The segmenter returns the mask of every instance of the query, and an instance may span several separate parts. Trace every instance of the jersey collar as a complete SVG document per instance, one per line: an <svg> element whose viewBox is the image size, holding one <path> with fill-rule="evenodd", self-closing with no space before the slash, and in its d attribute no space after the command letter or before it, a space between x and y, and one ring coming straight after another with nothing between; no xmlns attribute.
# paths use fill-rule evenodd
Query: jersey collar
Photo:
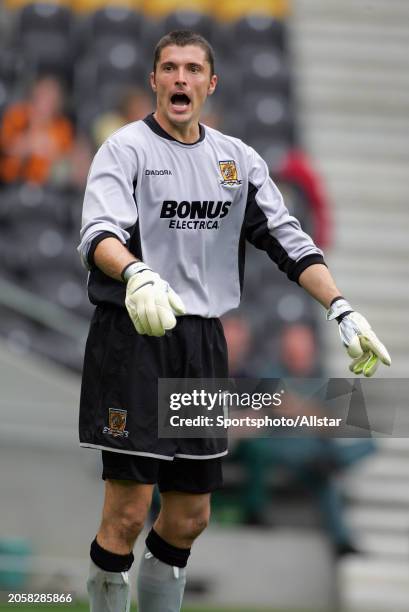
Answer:
<svg viewBox="0 0 409 612"><path fill-rule="evenodd" d="M147 115L143 120L150 129L159 136L168 140L170 140L187 147L195 145L204 140L205 136L205 130L202 124L199 123L199 139L193 143L185 143L178 140L173 137L164 130L159 124L152 114Z"/></svg>

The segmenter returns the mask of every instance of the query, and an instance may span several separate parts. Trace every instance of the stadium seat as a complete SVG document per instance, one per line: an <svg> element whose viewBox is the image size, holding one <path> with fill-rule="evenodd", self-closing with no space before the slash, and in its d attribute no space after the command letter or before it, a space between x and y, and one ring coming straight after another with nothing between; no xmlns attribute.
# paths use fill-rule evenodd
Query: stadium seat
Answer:
<svg viewBox="0 0 409 612"><path fill-rule="evenodd" d="M100 113L117 109L118 104L125 91L131 86L146 85L149 70L140 54L142 50L137 45L133 45L128 42L117 42L112 45L108 44L102 48L100 53L92 53L84 57L81 61L77 62L74 75L73 97L77 112L77 119L78 127L89 134L92 124Z"/></svg>
<svg viewBox="0 0 409 612"><path fill-rule="evenodd" d="M123 6L107 6L94 12L86 18L84 34L92 43L102 38L111 38L124 41L129 40L136 44L141 33L142 21L141 15L127 7Z"/></svg>
<svg viewBox="0 0 409 612"><path fill-rule="evenodd" d="M2 276L8 276L9 278L18 282L27 277L29 268L29 255L26 250L21 248L21 245L17 244L14 234L3 227L2 230L2 238L0 244L0 256L2 264Z"/></svg>
<svg viewBox="0 0 409 612"><path fill-rule="evenodd" d="M0 77L0 118L5 108L6 108L10 101L11 95L11 87L9 83L5 80Z"/></svg>
<svg viewBox="0 0 409 612"><path fill-rule="evenodd" d="M81 371L85 346L85 342L80 341L59 333L53 330L38 325L32 332L32 340L31 349L45 358L77 372ZM88 312L87 319L90 316Z"/></svg>
<svg viewBox="0 0 409 612"><path fill-rule="evenodd" d="M0 335L4 340L7 346L11 351L20 355L33 352L76 371L81 371L84 349L84 342L75 339L57 332L8 309L0 308ZM88 311L87 319L91 315Z"/></svg>
<svg viewBox="0 0 409 612"><path fill-rule="evenodd" d="M260 301L264 306L264 310L270 313L270 318L287 323L297 321L306 317L308 313L308 296L305 296L301 289L293 288L287 283L280 286L275 283L271 282L266 283L260 296Z"/></svg>
<svg viewBox="0 0 409 612"><path fill-rule="evenodd" d="M73 240L74 245L79 239L79 233L81 225L82 209L84 194L82 189L66 189L61 195L61 200L67 216L67 232L75 232Z"/></svg>
<svg viewBox="0 0 409 612"><path fill-rule="evenodd" d="M274 173L281 165L289 149L290 145L286 142L275 137L263 136L257 136L249 139L249 143L261 156L265 160L270 171Z"/></svg>
<svg viewBox="0 0 409 612"><path fill-rule="evenodd" d="M73 312L83 312L85 311L89 313L90 309L86 288L86 284L82 282L71 271L65 271L63 273L55 267L41 270L41 272L37 271L32 274L30 278L29 285L31 290L45 299L66 309Z"/></svg>
<svg viewBox="0 0 409 612"><path fill-rule="evenodd" d="M82 112L82 107L95 97L97 96L96 90L97 84L98 59L94 54L89 54L77 61L74 67L73 86L73 100L77 115Z"/></svg>
<svg viewBox="0 0 409 612"><path fill-rule="evenodd" d="M24 7L20 12L14 36L14 45L22 49L22 55L29 70L34 73L43 72L55 72L59 75L69 77L71 71L72 55L72 15L69 9L63 6L44 3L36 3Z"/></svg>
<svg viewBox="0 0 409 612"><path fill-rule="evenodd" d="M226 0L223 2L213 2L213 12L218 19L227 21L231 21L239 19L248 14L253 14L265 16L272 16L276 18L283 18L287 16L289 12L289 0L252 0L251 3L247 0Z"/></svg>
<svg viewBox="0 0 409 612"><path fill-rule="evenodd" d="M142 76L146 79L147 73L145 58L145 50L140 41L145 22L140 14L123 7L108 7L97 11L86 18L77 35L78 42L77 49L77 59L74 72L74 99L81 127L86 127L86 121L92 121L98 113L115 108L118 100L122 94L124 85L137 85Z"/></svg>
<svg viewBox="0 0 409 612"><path fill-rule="evenodd" d="M73 11L84 14L93 12L100 9L108 6L112 6L115 8L121 7L129 9L139 8L139 2L136 0L113 0L109 1L105 0L69 0L70 5Z"/></svg>
<svg viewBox="0 0 409 612"><path fill-rule="evenodd" d="M67 36L70 34L72 23L72 14L68 7L59 4L40 2L34 2L23 7L19 15L18 22L18 31L21 36L29 32L33 31L50 32L58 32Z"/></svg>
<svg viewBox="0 0 409 612"><path fill-rule="evenodd" d="M97 94L99 98L103 109L108 110L117 108L118 103L125 89L130 86L134 86L139 84L145 76L143 62L139 55L139 49L128 42L124 42L115 45L110 48L105 56L99 56L97 75Z"/></svg>
<svg viewBox="0 0 409 612"><path fill-rule="evenodd" d="M7 346L12 352L20 354L25 354L35 349L35 338L37 335L37 327L34 323L20 315L8 309L2 307L0 310L0 335L4 340Z"/></svg>
<svg viewBox="0 0 409 612"><path fill-rule="evenodd" d="M22 75L22 71L24 66L20 51L10 45L0 49L0 79L11 88L13 88L18 85Z"/></svg>
<svg viewBox="0 0 409 612"><path fill-rule="evenodd" d="M92 137L92 133L93 125L95 121L100 114L106 110L102 106L99 100L94 99L85 101L77 111L77 128L82 134L86 134L90 138Z"/></svg>
<svg viewBox="0 0 409 612"><path fill-rule="evenodd" d="M249 13L236 21L233 26L234 35L236 40L243 41L246 45L265 46L268 48L275 48L284 51L286 48L286 36L285 21L278 19L271 15L265 14Z"/></svg>
<svg viewBox="0 0 409 612"><path fill-rule="evenodd" d="M289 97L290 93L290 72L284 55L279 51L265 47L245 46L240 47L238 54L242 59L241 65L242 69L239 76L242 84L242 89L274 94L278 94Z"/></svg>
<svg viewBox="0 0 409 612"><path fill-rule="evenodd" d="M37 274L42 275L51 269L57 270L61 276L69 273L72 268L73 257L72 253L75 253L75 246L68 243L65 235L54 226L31 222L30 224L26 223L21 223L19 227L14 227L10 235L19 246L23 253L18 259L18 265L13 266L11 261L10 268L16 273L27 276L27 282L30 282ZM24 249L21 249L21 244L25 244Z"/></svg>
<svg viewBox="0 0 409 612"><path fill-rule="evenodd" d="M4 0L4 4L7 9L14 10L20 10L28 5L33 5L35 2L35 0ZM70 0L44 0L43 3L46 4L56 5L59 6L64 5L68 6L70 4Z"/></svg>
<svg viewBox="0 0 409 612"><path fill-rule="evenodd" d="M72 52L70 42L64 36L59 33L47 32L36 32L27 33L22 39L21 44L22 54L25 60L26 70L31 74L37 74L50 73L66 80L70 79L72 64Z"/></svg>
<svg viewBox="0 0 409 612"><path fill-rule="evenodd" d="M212 13L213 4L212 0L142 0L141 6L144 13L150 17L157 19L163 18L168 15L177 11L196 11L200 13Z"/></svg>
<svg viewBox="0 0 409 612"><path fill-rule="evenodd" d="M213 20L208 15L191 10L177 10L163 19L162 23L163 35L173 30L186 29L201 33L212 45L213 41Z"/></svg>
<svg viewBox="0 0 409 612"><path fill-rule="evenodd" d="M286 205L291 215L295 216L299 221L304 231L314 237L314 221L310 205L300 187L296 184L282 181L277 181L277 185L284 199Z"/></svg>
<svg viewBox="0 0 409 612"><path fill-rule="evenodd" d="M257 138L273 138L281 140L292 144L293 136L294 120L290 106L289 101L279 96L274 96L252 90L245 94L242 101L241 107L246 118L245 124L246 126L245 131L247 140L253 140Z"/></svg>
<svg viewBox="0 0 409 612"><path fill-rule="evenodd" d="M70 227L70 215L59 192L51 188L26 184L16 186L12 186L3 190L1 199L2 203L0 207L1 212L0 217L11 227L19 227L21 224L30 226L31 223L42 223L46 226L53 226L60 231L67 231Z"/></svg>

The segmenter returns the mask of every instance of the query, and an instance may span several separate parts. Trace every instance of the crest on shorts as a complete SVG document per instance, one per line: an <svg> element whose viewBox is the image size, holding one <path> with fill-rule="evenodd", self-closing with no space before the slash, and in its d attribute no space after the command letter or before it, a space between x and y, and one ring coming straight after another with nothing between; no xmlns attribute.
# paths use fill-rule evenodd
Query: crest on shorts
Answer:
<svg viewBox="0 0 409 612"><path fill-rule="evenodd" d="M117 437L128 437L129 433L126 429L127 410L120 409L114 408L109 408L109 425L104 427L103 433L111 435L116 438Z"/></svg>
<svg viewBox="0 0 409 612"><path fill-rule="evenodd" d="M240 185L243 181L238 179L238 174L235 160L226 160L224 161L219 161L219 166L222 178L221 184L230 186L235 185Z"/></svg>

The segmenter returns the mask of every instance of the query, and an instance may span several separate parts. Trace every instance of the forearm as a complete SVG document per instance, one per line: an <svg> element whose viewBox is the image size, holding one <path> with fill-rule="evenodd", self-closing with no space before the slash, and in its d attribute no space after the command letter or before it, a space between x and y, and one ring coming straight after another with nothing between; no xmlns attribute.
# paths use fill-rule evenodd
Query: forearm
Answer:
<svg viewBox="0 0 409 612"><path fill-rule="evenodd" d="M334 280L327 267L321 264L314 264L305 269L301 274L299 278L299 284L313 297L322 304L326 308L328 309L333 299L341 294L340 290L337 287Z"/></svg>
<svg viewBox="0 0 409 612"><path fill-rule="evenodd" d="M111 237L107 237L98 244L94 253L94 264L109 276L117 280L121 280L121 273L126 266L132 262L139 261L118 239Z"/></svg>

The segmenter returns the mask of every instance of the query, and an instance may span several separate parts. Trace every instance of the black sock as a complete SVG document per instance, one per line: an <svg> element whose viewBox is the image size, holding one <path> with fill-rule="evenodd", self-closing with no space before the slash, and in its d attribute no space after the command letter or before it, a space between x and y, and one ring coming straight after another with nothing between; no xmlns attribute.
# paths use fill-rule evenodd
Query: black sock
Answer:
<svg viewBox="0 0 409 612"><path fill-rule="evenodd" d="M134 560L134 556L132 552L124 555L113 553L101 547L95 538L91 545L90 552L90 556L93 562L104 571L115 572L121 572L129 570Z"/></svg>
<svg viewBox="0 0 409 612"><path fill-rule="evenodd" d="M176 547L168 543L159 536L152 528L146 539L146 545L150 552L159 560L171 566L175 566L181 568L186 567L188 558L191 550L190 548L185 549Z"/></svg>

